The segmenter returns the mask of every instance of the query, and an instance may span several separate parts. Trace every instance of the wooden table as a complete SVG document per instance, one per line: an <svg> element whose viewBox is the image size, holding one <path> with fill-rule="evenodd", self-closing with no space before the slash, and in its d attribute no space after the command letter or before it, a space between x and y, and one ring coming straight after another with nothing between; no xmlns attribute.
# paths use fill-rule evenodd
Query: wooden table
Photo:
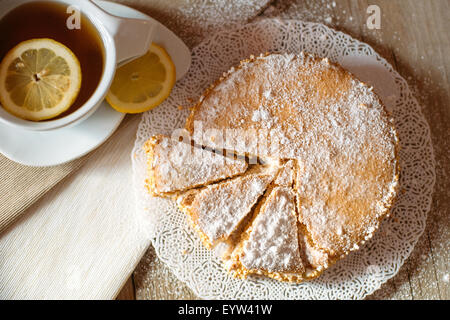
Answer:
<svg viewBox="0 0 450 320"><path fill-rule="evenodd" d="M406 79L423 108L423 112L430 125L436 161L436 185L431 209L428 216L426 229L413 252L398 274L367 299L450 299L449 270L449 241L450 175L450 87L449 83L450 71L450 39L448 33L450 29L450 2L446 0L410 0L394 1L390 0L352 1L348 0L324 1L298 1L276 0L260 15L271 17L294 18L322 23L344 32L369 44L393 65L400 74ZM117 299L196 299L195 295L182 283L177 280L155 255L153 248L149 248L142 260L117 297ZM373 4L379 6L381 13L381 28L371 30L367 28L366 22L368 17L367 8Z"/></svg>

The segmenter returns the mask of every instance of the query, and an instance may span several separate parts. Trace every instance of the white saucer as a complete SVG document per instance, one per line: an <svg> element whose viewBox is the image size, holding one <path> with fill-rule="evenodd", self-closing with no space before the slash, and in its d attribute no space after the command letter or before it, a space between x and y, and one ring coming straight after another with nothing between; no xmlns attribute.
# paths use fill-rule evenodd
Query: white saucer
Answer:
<svg viewBox="0 0 450 320"><path fill-rule="evenodd" d="M112 109L107 102L103 101L94 114L84 121L76 126L44 132L28 131L10 127L0 123L0 153L10 159L23 165L36 166L51 166L61 164L78 158L95 149L108 139L117 128L123 119L125 115ZM175 64L178 80L186 73L190 65L191 59L190 51L182 41L172 32L164 26L148 16L136 10L123 5L106 1L94 1L105 10L114 15L133 18L146 18L155 21L158 27L153 41L165 47Z"/></svg>

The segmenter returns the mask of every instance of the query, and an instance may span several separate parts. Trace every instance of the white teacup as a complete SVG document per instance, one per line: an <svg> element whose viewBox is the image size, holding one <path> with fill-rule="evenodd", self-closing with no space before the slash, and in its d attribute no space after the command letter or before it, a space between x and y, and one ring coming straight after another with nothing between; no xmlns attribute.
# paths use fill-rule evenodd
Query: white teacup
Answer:
<svg viewBox="0 0 450 320"><path fill-rule="evenodd" d="M69 6L72 5L77 7L90 21L99 34L104 48L104 66L102 76L96 89L88 100L79 108L73 112L61 118L39 122L35 122L21 119L9 113L0 106L0 122L4 123L11 126L28 130L41 131L50 130L73 125L82 121L93 114L104 98L108 91L114 76L117 65L141 56L147 52L152 41L155 29L155 23L149 20L124 18L111 15L103 10L93 2L88 0L52 0ZM0 5L0 19L11 10L18 6L34 0L4 0Z"/></svg>

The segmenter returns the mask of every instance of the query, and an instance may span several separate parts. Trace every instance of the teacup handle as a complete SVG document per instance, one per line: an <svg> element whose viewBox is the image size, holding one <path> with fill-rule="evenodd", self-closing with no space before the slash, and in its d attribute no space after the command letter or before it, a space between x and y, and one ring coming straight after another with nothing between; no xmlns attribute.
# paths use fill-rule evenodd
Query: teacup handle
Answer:
<svg viewBox="0 0 450 320"><path fill-rule="evenodd" d="M144 19L126 18L115 16L108 13L96 5L95 3L91 2L93 4L98 8L97 13L102 22L114 40L116 49L116 60L119 65L121 65L131 60L143 55L148 51L153 38L156 27L156 25L153 21Z"/></svg>

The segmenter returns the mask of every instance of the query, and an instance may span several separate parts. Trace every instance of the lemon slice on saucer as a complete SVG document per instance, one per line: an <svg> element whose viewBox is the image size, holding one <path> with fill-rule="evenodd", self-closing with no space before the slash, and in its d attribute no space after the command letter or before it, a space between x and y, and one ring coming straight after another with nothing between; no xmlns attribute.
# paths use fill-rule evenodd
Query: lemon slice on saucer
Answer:
<svg viewBox="0 0 450 320"><path fill-rule="evenodd" d="M153 43L149 50L145 55L134 60L118 68L115 77L108 93L106 99L111 106L119 112L130 113L140 113L151 109L157 106L168 97L174 85L176 77L175 67L170 57L165 49Z"/></svg>
<svg viewBox="0 0 450 320"><path fill-rule="evenodd" d="M60 114L68 109L76 99L81 85L81 68L78 60L71 50L62 44L51 39L44 38L28 40L20 43L8 52L2 61L0 67L0 100L2 107L11 113L21 118L36 121L50 119Z"/></svg>

